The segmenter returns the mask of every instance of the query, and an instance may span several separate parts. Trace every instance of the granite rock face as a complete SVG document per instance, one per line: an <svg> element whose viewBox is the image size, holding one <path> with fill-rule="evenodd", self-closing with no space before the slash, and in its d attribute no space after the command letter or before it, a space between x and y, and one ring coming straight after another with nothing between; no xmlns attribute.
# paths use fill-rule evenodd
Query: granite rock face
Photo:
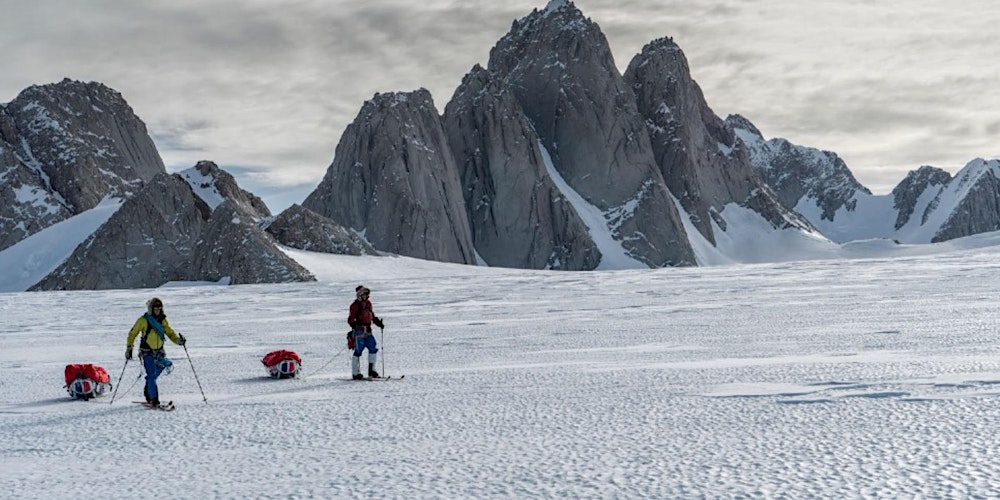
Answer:
<svg viewBox="0 0 1000 500"><path fill-rule="evenodd" d="M72 215L69 210L56 195L51 192L43 177L37 172L20 161L15 152L15 148L4 141L0 140L0 250L6 249L33 234Z"/></svg>
<svg viewBox="0 0 1000 500"><path fill-rule="evenodd" d="M0 200L8 202L0 205L0 250L46 227L92 208L108 197L126 198L135 194L154 176L165 171L163 163L143 123L119 93L99 83L85 83L66 79L59 83L28 87L9 103L0 105Z"/></svg>
<svg viewBox="0 0 1000 500"><path fill-rule="evenodd" d="M476 252L491 266L534 269L589 270L599 265L601 255L580 217L549 176L539 139L512 92L505 85L477 64L465 78L446 108L444 115L445 127L457 164Z"/></svg>
<svg viewBox="0 0 1000 500"><path fill-rule="evenodd" d="M700 88L692 78L687 60L680 48L670 38L661 38L648 44L630 63L624 77L636 96L639 110L645 120L650 135L653 154L669 189L677 197L699 232L712 244L716 242L712 221L723 231L728 225L722 212L727 204L734 203L755 211L775 228L797 228L812 230L811 226L797 214L782 205L753 167L742 142L737 141L735 132L710 109Z"/></svg>
<svg viewBox="0 0 1000 500"><path fill-rule="evenodd" d="M430 93L423 88L413 92L377 94L365 103L356 119L348 126L337 146L334 160L320 184L301 205L360 233L378 250L423 259L466 264L477 263L456 165Z"/></svg>
<svg viewBox="0 0 1000 500"><path fill-rule="evenodd" d="M270 211L262 199L251 193L240 188L233 176L210 161L200 161L193 167L178 173L189 184L194 192L214 210L218 206L228 200L241 206L243 211L258 219L272 216Z"/></svg>
<svg viewBox="0 0 1000 500"><path fill-rule="evenodd" d="M784 206L793 209L803 202L818 208L822 219L832 222L839 209L853 211L858 197L871 196L871 192L858 182L842 159L833 152L793 144L786 139L778 138L766 140L757 128L744 117L732 114L726 121L735 131L747 147L752 163L766 183L770 186Z"/></svg>
<svg viewBox="0 0 1000 500"><path fill-rule="evenodd" d="M36 290L60 290L146 288L157 287L169 281L222 281L233 284L315 281L313 275L282 252L277 241L263 229L270 212L260 200L226 181L232 180L231 175L207 162L201 162L198 167L176 174L158 174L142 190L126 200L113 216L75 250L66 261L31 289Z"/></svg>
<svg viewBox="0 0 1000 500"><path fill-rule="evenodd" d="M990 160L976 159L966 165L938 195L930 206L937 210L941 210L947 207L947 217L932 238L930 242L939 242L976 234L1000 230L1000 160ZM949 205L944 204L943 199L956 200Z"/></svg>
<svg viewBox="0 0 1000 500"><path fill-rule="evenodd" d="M259 221L243 202L232 199L227 199L216 207L208 219L190 258L190 280L217 282L228 278L228 284L288 283L292 282L315 281L315 276L281 251L278 247L274 238L260 227Z"/></svg>
<svg viewBox="0 0 1000 500"><path fill-rule="evenodd" d="M925 194L933 190L935 198L952 180L951 175L942 169L930 166L923 166L911 172L893 189L892 194L897 215L894 227L898 230L909 223L921 199ZM929 215L928 210L916 215L920 218L919 224L926 223Z"/></svg>
<svg viewBox="0 0 1000 500"><path fill-rule="evenodd" d="M645 124L637 108L635 96L618 72L606 39L598 26L584 16L571 2L553 1L547 7L513 23L511 30L491 49L488 69L511 90L530 121L559 174L572 189L600 211L614 239L635 259L651 267L695 264L695 258L680 217L653 157Z"/></svg>

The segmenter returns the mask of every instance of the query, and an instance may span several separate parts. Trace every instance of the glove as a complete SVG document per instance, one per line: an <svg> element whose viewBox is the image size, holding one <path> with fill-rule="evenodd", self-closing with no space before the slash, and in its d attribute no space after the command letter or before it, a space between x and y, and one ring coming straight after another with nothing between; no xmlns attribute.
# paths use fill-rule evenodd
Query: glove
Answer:
<svg viewBox="0 0 1000 500"><path fill-rule="evenodd" d="M373 319L372 323L381 329L384 328L384 324L382 320L378 317L373 318Z"/></svg>
<svg viewBox="0 0 1000 500"><path fill-rule="evenodd" d="M178 334L179 338L179 345L184 346L185 346L186 342L186 339L183 334Z"/></svg>
<svg viewBox="0 0 1000 500"><path fill-rule="evenodd" d="M125 357L127 361L132 359L133 355L132 348L131 346L126 346Z"/></svg>
<svg viewBox="0 0 1000 500"><path fill-rule="evenodd" d="M355 343L355 336L353 331L351 331L347 333L347 345L349 349L354 349L356 344Z"/></svg>

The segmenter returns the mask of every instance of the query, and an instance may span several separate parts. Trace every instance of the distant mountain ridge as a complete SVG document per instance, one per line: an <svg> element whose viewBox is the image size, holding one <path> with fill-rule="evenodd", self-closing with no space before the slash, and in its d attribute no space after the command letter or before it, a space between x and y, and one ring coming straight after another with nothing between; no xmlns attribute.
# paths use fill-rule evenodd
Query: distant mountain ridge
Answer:
<svg viewBox="0 0 1000 500"><path fill-rule="evenodd" d="M726 119L749 150L752 163L776 192L784 205L799 212L826 236L839 243L864 239L881 238L916 244L933 243L1000 229L1000 160L973 159L953 177L941 168L925 166L911 172L887 195L874 195L857 181L844 162L835 153L797 145L783 139L765 140L760 132L745 118L731 115Z"/></svg>
<svg viewBox="0 0 1000 500"><path fill-rule="evenodd" d="M777 260L793 246L833 249L839 244L874 239L908 243L937 242L1000 229L1000 160L973 160L954 176L928 165L911 172L889 195L874 195L859 183L837 153L766 138L747 118L735 114L721 120L709 106L679 46L670 37L653 40L619 73L600 27L566 0L554 0L516 21L491 50L488 65L471 67L439 115L430 91L382 92L365 102L340 139L325 177L305 200L274 217L261 198L240 188L232 175L207 160L176 174L168 174L143 124L119 93L102 85L69 80L25 89L12 103L0 105L0 259L22 269L17 289L43 290L158 287L170 281L203 281L232 284L309 281L316 278L284 252L283 248L352 255L396 254L443 262L535 269L572 270L647 268ZM46 232L78 218L90 228L52 269L40 269L30 252L56 236Z"/></svg>

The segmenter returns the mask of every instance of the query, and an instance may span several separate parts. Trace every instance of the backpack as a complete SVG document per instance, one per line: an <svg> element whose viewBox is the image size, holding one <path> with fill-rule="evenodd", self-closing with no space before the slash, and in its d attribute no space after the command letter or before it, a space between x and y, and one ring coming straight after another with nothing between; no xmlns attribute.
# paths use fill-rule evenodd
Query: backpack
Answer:
<svg viewBox="0 0 1000 500"><path fill-rule="evenodd" d="M106 370L102 367L91 364L71 364L65 366L64 375L66 385L64 386L71 398L86 400L100 396L112 388L109 376Z"/></svg>
<svg viewBox="0 0 1000 500"><path fill-rule="evenodd" d="M301 358L295 351L279 350L267 354L262 358L262 362L268 371L270 377L278 379L293 378L297 376L301 369Z"/></svg>

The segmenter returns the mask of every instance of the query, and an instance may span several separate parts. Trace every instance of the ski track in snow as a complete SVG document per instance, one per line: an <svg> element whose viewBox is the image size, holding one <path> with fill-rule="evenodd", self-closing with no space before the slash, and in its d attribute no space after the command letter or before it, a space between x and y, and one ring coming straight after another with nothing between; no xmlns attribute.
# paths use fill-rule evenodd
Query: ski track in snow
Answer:
<svg viewBox="0 0 1000 500"><path fill-rule="evenodd" d="M350 497L438 498L939 497L997 496L1000 486L996 422L1000 421L1000 346L995 306L1000 286L999 248L902 259L835 261L611 272L546 272L447 267L429 263L411 274L382 272L376 258L329 257L340 265L371 270L374 307L387 324L382 344L386 375L407 375L404 381L348 383L349 358L341 352L355 277L307 284L186 287L152 290L0 294L0 490L9 498L132 498L158 492L171 498ZM176 412L153 412L128 402L142 397L138 363L128 363L113 406L110 394L87 402L69 400L61 386L64 365L91 361L107 368L114 384L122 372L124 337L151 294L163 297L171 324L189 339L188 350L209 402L204 403L183 348L167 345L175 370L159 380L163 398L177 403ZM270 380L259 360L268 351L284 348L300 353L307 376L332 359L331 365L306 379Z"/></svg>

